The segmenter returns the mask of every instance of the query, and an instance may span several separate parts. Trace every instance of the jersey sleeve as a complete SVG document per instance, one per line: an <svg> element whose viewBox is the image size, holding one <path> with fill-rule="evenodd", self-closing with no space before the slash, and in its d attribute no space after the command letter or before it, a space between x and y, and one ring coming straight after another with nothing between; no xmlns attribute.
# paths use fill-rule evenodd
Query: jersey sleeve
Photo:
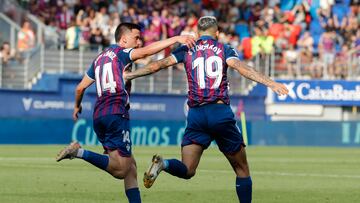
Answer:
<svg viewBox="0 0 360 203"><path fill-rule="evenodd" d="M235 49L227 45L225 47L225 60L232 59L239 59L239 57Z"/></svg>
<svg viewBox="0 0 360 203"><path fill-rule="evenodd" d="M180 63L184 62L186 52L188 51L188 47L184 45L182 46L181 46L175 49L175 50L170 54L174 57L176 61L176 63Z"/></svg>
<svg viewBox="0 0 360 203"><path fill-rule="evenodd" d="M94 67L95 69L94 64L95 63L92 63L86 73L86 74L90 79L95 80L95 72Z"/></svg>
<svg viewBox="0 0 360 203"><path fill-rule="evenodd" d="M123 49L119 51L117 55L118 55L118 58L124 62L124 65L126 65L133 62L132 57L131 59L131 54L133 50L133 48L129 48L127 49Z"/></svg>

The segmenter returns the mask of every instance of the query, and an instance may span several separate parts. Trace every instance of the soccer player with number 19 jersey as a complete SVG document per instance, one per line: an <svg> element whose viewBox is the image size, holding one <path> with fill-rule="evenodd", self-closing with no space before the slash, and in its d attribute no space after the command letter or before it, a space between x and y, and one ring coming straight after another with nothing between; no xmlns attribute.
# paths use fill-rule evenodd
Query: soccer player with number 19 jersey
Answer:
<svg viewBox="0 0 360 203"><path fill-rule="evenodd" d="M248 79L264 84L280 95L289 93L283 84L277 83L244 64L238 58L236 53L232 48L217 41L218 29L216 18L209 16L204 16L198 20L198 35L201 37L197 40L195 48L190 48L182 46L175 50L172 55L164 59L151 63L143 68L126 74L125 78L130 80L141 76L148 75L178 63L184 63L188 81L188 103L189 109L186 128L182 143L182 161L175 159L164 159L158 155L153 156L152 163L148 170L144 175L144 184L147 188L151 187L160 172L164 171L174 176L185 179L189 179L194 175L202 154L205 149L210 145L211 141L215 140L220 150L227 158L235 171L236 177L236 190L240 203L247 203L251 202L252 196L252 182L246 157L245 147L241 133L236 124L235 118L229 104L227 72L228 67L233 68Z"/></svg>
<svg viewBox="0 0 360 203"><path fill-rule="evenodd" d="M77 87L75 97L75 104L73 116L74 121L78 119L78 113L81 113L81 102L85 91L92 83L96 83L97 99L93 115L93 126L99 140L103 146L107 155L98 154L91 151L82 149L79 143L75 141L68 146L59 153L56 159L58 161L66 159L80 158L109 173L114 177L118 179L124 179L124 182L126 195L130 203L140 203L141 201L137 180L136 163L131 151L131 146L129 120L129 87L127 82L124 78L124 74L133 61L156 53L177 42L185 44L190 47L195 43L193 37L189 36L178 36L154 43L148 46L141 48L137 48L141 45L140 36L140 26L130 23L122 23L117 28L115 32L115 39L117 44L112 45L99 54L92 64L84 77Z"/></svg>

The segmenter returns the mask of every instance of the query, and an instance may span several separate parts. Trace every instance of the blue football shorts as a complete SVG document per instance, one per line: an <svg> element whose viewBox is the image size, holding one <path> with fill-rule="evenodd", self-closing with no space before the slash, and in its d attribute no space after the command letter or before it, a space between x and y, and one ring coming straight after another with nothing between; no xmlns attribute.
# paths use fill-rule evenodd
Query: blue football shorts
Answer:
<svg viewBox="0 0 360 203"><path fill-rule="evenodd" d="M132 148L131 150L132 144L130 138L130 128L129 119L123 117L119 114L115 114L113 115L108 115L97 118L93 122L93 127L96 134L100 142L101 142L106 153L109 151L117 150L121 156L126 157L130 157L132 153Z"/></svg>
<svg viewBox="0 0 360 203"><path fill-rule="evenodd" d="M188 114L187 121L187 125L183 139L182 144L180 145L184 146L192 144L196 144L200 145L206 150L214 139L215 140L221 152L228 154L232 154L240 150L241 146L245 146L242 135L238 127L237 127L235 118L230 106L225 104L207 104L202 106L190 108Z"/></svg>

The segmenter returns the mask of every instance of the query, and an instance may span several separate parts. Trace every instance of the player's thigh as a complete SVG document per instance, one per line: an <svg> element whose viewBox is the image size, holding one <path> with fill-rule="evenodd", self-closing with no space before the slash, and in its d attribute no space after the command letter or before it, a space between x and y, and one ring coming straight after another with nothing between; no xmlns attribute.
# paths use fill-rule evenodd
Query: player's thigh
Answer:
<svg viewBox="0 0 360 203"><path fill-rule="evenodd" d="M124 157L131 157L132 153L132 144L130 138L130 129L129 120L125 118L124 118L120 115L111 115L104 117L104 118L102 122L105 127L105 131L104 138L102 142L103 147L105 148L107 152L114 151L114 150L118 151L119 154Z"/></svg>
<svg viewBox="0 0 360 203"><path fill-rule="evenodd" d="M213 139L208 133L207 130L208 126L207 125L207 119L204 113L204 109L200 107L198 108L190 108L189 113L187 119L187 124L182 142L181 146L183 147L189 145L195 144L197 145L201 145L203 149L207 149Z"/></svg>
<svg viewBox="0 0 360 203"><path fill-rule="evenodd" d="M241 146L245 146L242 135L238 127L233 113L231 109L228 105L213 105L211 110L218 116L209 116L210 125L211 129L211 134L214 138L221 152L228 154L234 153L240 150Z"/></svg>
<svg viewBox="0 0 360 203"><path fill-rule="evenodd" d="M249 168L246 155L246 151L244 146L242 146L237 152L231 153L224 153L229 162L237 175L237 176L242 177L246 177L250 175Z"/></svg>
<svg viewBox="0 0 360 203"><path fill-rule="evenodd" d="M182 162L186 165L188 169L188 173L190 173L190 175L194 175L199 163L204 149L201 145L195 144L191 144L189 145L183 146L181 152L182 150Z"/></svg>

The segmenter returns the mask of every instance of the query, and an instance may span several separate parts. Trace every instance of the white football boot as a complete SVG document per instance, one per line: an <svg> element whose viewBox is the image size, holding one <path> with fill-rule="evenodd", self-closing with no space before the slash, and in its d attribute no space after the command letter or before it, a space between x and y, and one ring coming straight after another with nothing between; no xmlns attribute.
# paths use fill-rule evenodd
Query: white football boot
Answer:
<svg viewBox="0 0 360 203"><path fill-rule="evenodd" d="M144 173L144 179L143 177L144 185L146 188L150 188L152 186L159 174L164 168L163 158L159 155L155 154L152 159L152 163L147 171L147 172Z"/></svg>
<svg viewBox="0 0 360 203"><path fill-rule="evenodd" d="M59 152L56 158L57 163L58 162L64 159L72 159L76 157L78 151L81 147L81 145L76 141L73 142L69 144L69 145Z"/></svg>

